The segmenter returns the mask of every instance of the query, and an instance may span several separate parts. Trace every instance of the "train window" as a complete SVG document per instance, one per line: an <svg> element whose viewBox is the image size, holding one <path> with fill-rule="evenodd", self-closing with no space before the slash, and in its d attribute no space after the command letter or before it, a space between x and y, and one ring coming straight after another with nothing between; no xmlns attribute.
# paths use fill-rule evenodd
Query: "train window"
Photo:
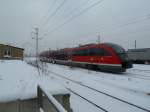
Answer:
<svg viewBox="0 0 150 112"><path fill-rule="evenodd" d="M106 56L111 56L111 53L104 49L103 50L103 55Z"/></svg>
<svg viewBox="0 0 150 112"><path fill-rule="evenodd" d="M116 53L124 53L124 51L121 47L115 46L112 48L114 49Z"/></svg>
<svg viewBox="0 0 150 112"><path fill-rule="evenodd" d="M73 52L73 56L87 56L88 54L88 50L86 49L82 50L77 50Z"/></svg>
<svg viewBox="0 0 150 112"><path fill-rule="evenodd" d="M72 54L73 56L77 56L78 54L78 52L77 51L73 51Z"/></svg>
<svg viewBox="0 0 150 112"><path fill-rule="evenodd" d="M73 56L89 56L87 55L92 56L100 56L98 55L102 56L106 56L110 55L110 53L104 49L102 48L89 48L91 49L77 50L73 52Z"/></svg>
<svg viewBox="0 0 150 112"><path fill-rule="evenodd" d="M62 60L66 60L68 55L67 56L67 52L63 51L62 51L58 53L56 58Z"/></svg>
<svg viewBox="0 0 150 112"><path fill-rule="evenodd" d="M95 48L90 48L89 51L89 55L94 56L99 55L103 55L103 51L101 49Z"/></svg>
<svg viewBox="0 0 150 112"><path fill-rule="evenodd" d="M102 56L106 56L111 55L109 52L102 48L90 48L89 51L89 55L92 56L100 56L98 55Z"/></svg>
<svg viewBox="0 0 150 112"><path fill-rule="evenodd" d="M75 52L74 50L71 55L74 56L78 55L77 54L76 50Z"/></svg>
<svg viewBox="0 0 150 112"><path fill-rule="evenodd" d="M87 56L88 54L88 50L86 49L82 50L80 52L81 57L82 56Z"/></svg>
<svg viewBox="0 0 150 112"><path fill-rule="evenodd" d="M108 44L108 46L110 46L116 53L120 54L121 53L125 53L125 51L121 46L114 44Z"/></svg>

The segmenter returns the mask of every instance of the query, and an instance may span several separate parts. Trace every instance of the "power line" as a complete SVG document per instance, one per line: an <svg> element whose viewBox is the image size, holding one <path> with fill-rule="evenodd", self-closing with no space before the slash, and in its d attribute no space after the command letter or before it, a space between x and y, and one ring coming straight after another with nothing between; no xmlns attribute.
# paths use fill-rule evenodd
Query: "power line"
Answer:
<svg viewBox="0 0 150 112"><path fill-rule="evenodd" d="M148 15L147 17L140 20L138 20L126 23L119 26L115 28L112 29L115 30L125 27L126 27L130 25L135 24L146 21L146 20L150 20L150 17ZM112 31L107 35L110 35L115 32L113 31Z"/></svg>
<svg viewBox="0 0 150 112"><path fill-rule="evenodd" d="M145 18L140 19L142 20L137 20L126 23L119 26L120 27L128 26L129 25L134 24L145 21L145 20L149 20L150 19L150 15L144 16Z"/></svg>
<svg viewBox="0 0 150 112"><path fill-rule="evenodd" d="M54 0L51 4L48 10L44 16L42 18L39 24L39 28L40 27L43 21L47 16L48 14L52 9L57 0Z"/></svg>
<svg viewBox="0 0 150 112"><path fill-rule="evenodd" d="M136 17L133 19L127 20L127 22L119 25L118 26L113 28L113 31L115 28L115 30L126 26L134 24L145 21L150 19L150 14L146 14L143 16L138 17L140 18ZM101 29L103 28L104 29L106 27L102 26ZM117 25L112 25L115 26Z"/></svg>
<svg viewBox="0 0 150 112"><path fill-rule="evenodd" d="M142 22L146 20L149 20L150 19L150 14L147 15L144 15L144 16L139 16L142 17L142 19L141 18L140 19L134 18L134 20L133 21L128 21L127 23L124 23L125 24L119 25L119 26L113 29L121 28L121 27L123 27L141 22ZM70 18L68 20L61 24L58 27L56 27L53 29L50 32L47 33L49 33L52 32L60 28L69 22L81 15L82 15L82 12L84 13L84 11L82 11L76 15L71 18ZM93 4L94 5L94 4ZM84 10L85 10L85 9ZM85 11L86 12L86 11Z"/></svg>
<svg viewBox="0 0 150 112"><path fill-rule="evenodd" d="M147 17L143 16L144 18L140 19L140 20L133 21L121 25L120 26L115 28L114 26L113 30L119 29L119 28L122 28L128 26L128 25L136 24L136 23L143 22L147 20L150 20L150 17L149 14L147 14ZM127 34L129 34L130 35L131 33L135 34L140 31L128 32ZM112 33L109 33L109 34L107 33L107 37L108 35L112 35L113 32ZM141 29L137 29L141 31ZM96 34L96 33L92 33L92 34ZM148 26L149 26L149 25ZM145 31L145 30L144 30ZM97 32L98 33L98 32ZM89 35L89 34L88 35Z"/></svg>
<svg viewBox="0 0 150 112"><path fill-rule="evenodd" d="M75 11L79 9L85 5L90 1L92 0L87 0L81 4L77 7L70 11L68 14L69 15L73 14Z"/></svg>
<svg viewBox="0 0 150 112"><path fill-rule="evenodd" d="M142 17L142 16L140 17L143 18L138 20L137 18L136 21L131 21L130 23L130 21L127 23L123 23L125 24L119 25L119 26L115 28L114 26L113 30L114 30L125 27L129 25L135 24L146 21L146 20L150 20L150 14L148 14ZM135 31L133 32L129 32L126 34L134 33L134 34L138 32L139 31ZM107 35L112 35L113 32L109 34ZM139 29L140 31L142 30L140 29ZM93 34L95 34L94 32ZM148 26L149 26L149 25L148 24ZM145 30L144 29L144 31L145 31Z"/></svg>
<svg viewBox="0 0 150 112"><path fill-rule="evenodd" d="M61 24L60 25L49 32L47 33L53 32L62 27L66 24L78 17L80 16L95 6L103 2L105 0L99 0L99 1L94 3L88 7L86 8L76 15L70 18L63 23Z"/></svg>
<svg viewBox="0 0 150 112"><path fill-rule="evenodd" d="M66 17L70 16L71 15L75 13L73 12L75 12L81 8L85 5L88 4L89 1L91 1L91 0L87 0L85 1L78 6L76 7L68 13L66 14L67 16ZM48 29L44 31L47 32L49 30L50 26L53 26L51 25L47 28ZM57 22L53 23L55 26L56 23ZM65 17L65 16L64 15L64 17Z"/></svg>
<svg viewBox="0 0 150 112"><path fill-rule="evenodd" d="M61 8L65 3L67 0L62 0L64 1L60 3L60 4L56 9L47 19L42 26L46 25L52 17L54 17L56 14Z"/></svg>
<svg viewBox="0 0 150 112"><path fill-rule="evenodd" d="M144 16L140 16L140 19L139 18L136 18L136 20L133 21L133 20L132 21L131 20L126 23L124 23L124 24L118 25L118 27L115 27L113 28L113 31L109 32L110 34L107 33L109 35L114 32L114 30L117 30L117 29L123 28L133 24L137 24L137 23L143 22L147 20L150 20L150 14L148 14ZM92 33L92 34L96 34L96 33ZM101 29L105 27L102 27ZM113 26L115 26L114 24ZM141 19L141 18L143 18ZM98 33L98 32L97 32ZM87 35L87 34L86 35ZM88 35L89 35L89 34Z"/></svg>

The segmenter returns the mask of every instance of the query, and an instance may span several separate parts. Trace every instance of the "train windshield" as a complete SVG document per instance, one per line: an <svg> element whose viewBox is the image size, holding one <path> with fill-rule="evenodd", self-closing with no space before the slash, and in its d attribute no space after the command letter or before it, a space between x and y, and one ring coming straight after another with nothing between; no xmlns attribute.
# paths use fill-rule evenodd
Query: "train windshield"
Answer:
<svg viewBox="0 0 150 112"><path fill-rule="evenodd" d="M110 44L110 43L106 45L110 46L117 54L121 54L126 52L125 51L121 46L114 44Z"/></svg>

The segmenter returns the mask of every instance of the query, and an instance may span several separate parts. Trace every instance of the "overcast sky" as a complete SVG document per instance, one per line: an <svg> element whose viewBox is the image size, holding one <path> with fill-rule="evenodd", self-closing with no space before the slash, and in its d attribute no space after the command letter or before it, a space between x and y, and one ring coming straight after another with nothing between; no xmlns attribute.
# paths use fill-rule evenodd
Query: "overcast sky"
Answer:
<svg viewBox="0 0 150 112"><path fill-rule="evenodd" d="M130 48L134 48L134 41L137 40L137 48L145 48L150 47L150 0L0 0L0 43L13 45L25 48L27 52L34 52L35 46L35 40L30 39L36 35L30 33L33 32L35 27L39 27L39 37L42 38L39 42L40 50L60 48L77 46L78 44L95 43L97 40L99 34L101 38L101 42L112 42L121 45L126 49Z"/></svg>

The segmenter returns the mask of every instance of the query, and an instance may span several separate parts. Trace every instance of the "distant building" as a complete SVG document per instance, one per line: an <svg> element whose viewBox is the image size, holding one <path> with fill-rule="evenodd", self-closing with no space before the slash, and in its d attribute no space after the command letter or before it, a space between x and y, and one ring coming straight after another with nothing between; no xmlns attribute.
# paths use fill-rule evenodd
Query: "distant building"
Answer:
<svg viewBox="0 0 150 112"><path fill-rule="evenodd" d="M9 45L0 44L0 59L23 59L23 57L24 49L22 48L17 47Z"/></svg>
<svg viewBox="0 0 150 112"><path fill-rule="evenodd" d="M150 48L143 48L139 49L129 49L128 51L128 55L131 61L135 63L150 63Z"/></svg>

